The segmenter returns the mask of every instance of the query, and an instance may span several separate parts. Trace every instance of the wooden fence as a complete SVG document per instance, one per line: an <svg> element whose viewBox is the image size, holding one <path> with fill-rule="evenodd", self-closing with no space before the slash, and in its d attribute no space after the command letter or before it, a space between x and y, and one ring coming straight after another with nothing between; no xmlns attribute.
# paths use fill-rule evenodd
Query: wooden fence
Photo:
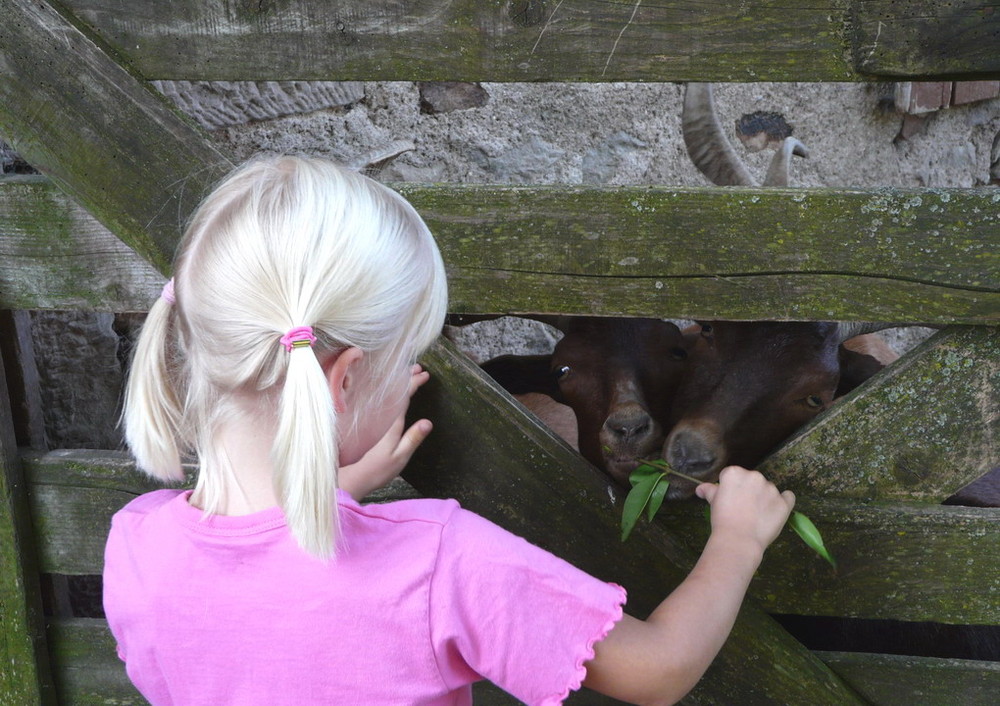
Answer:
<svg viewBox="0 0 1000 706"><path fill-rule="evenodd" d="M1000 192L995 189L776 189L537 187L400 184L399 188L426 217L446 257L455 313L551 313L778 320L873 320L941 325L945 328L802 431L765 462L767 471L791 489L837 550L842 570L835 575L792 540L781 539L765 560L729 642L686 704L993 704L1000 689L1000 663L807 650L769 617L769 612L1000 626L1000 510L940 506L939 501L998 464L996 445L1000 384ZM232 161L148 85L154 79L275 80L844 81L1000 79L1000 10L994 2L963 0L947 3L840 0L716 3L573 0L311 2L304 0L223 1L0 0L0 134L45 176L0 178L0 308L144 311L159 291L185 215ZM434 417L438 428L404 476L423 495L448 496L586 569L630 588L630 610L641 616L681 580L703 540L703 517L684 509L618 543L621 493L443 341L425 359L433 375L414 412ZM124 676L103 620L44 618L40 605L40 574L99 574L110 513L149 486L119 453L58 451L42 455L17 451L5 386L0 392L0 703L142 703ZM607 703L583 692L572 703Z"/></svg>

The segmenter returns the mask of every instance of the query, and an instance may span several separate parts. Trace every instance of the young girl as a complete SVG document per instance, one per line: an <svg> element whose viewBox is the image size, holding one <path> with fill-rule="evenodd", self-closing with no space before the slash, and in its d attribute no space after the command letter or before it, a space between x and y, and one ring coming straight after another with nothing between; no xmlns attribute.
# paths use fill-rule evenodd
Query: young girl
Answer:
<svg viewBox="0 0 1000 706"><path fill-rule="evenodd" d="M174 279L151 311L135 353L124 413L127 440L141 468L160 479L182 479L181 456L193 452L201 463L194 491L162 490L139 497L115 515L106 549L104 608L130 678L152 704L469 704L471 683L486 677L528 704L557 704L582 684L617 698L638 703L673 703L694 686L728 635L751 577L795 502L756 473L733 467L696 492L712 505L712 535L689 577L643 622L623 614L624 589L593 578L451 502L431 499L362 506L356 501L397 474L432 426L424 419L404 431L403 417L410 396L428 377L413 361L440 332L446 309L446 283L441 257L424 223L405 200L380 184L319 159L285 157L252 162L231 174L195 212L177 255Z"/></svg>

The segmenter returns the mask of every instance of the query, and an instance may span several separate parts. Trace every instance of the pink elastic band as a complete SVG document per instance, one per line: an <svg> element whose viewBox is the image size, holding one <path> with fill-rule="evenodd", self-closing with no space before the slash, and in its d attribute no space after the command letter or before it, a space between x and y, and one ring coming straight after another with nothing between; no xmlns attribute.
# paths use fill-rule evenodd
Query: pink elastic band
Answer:
<svg viewBox="0 0 1000 706"><path fill-rule="evenodd" d="M163 299L173 306L176 302L174 288L174 279L170 278L164 286L160 296Z"/></svg>
<svg viewBox="0 0 1000 706"><path fill-rule="evenodd" d="M281 337L280 342L290 353L294 348L311 346L317 340L313 333L313 328L309 326L294 327Z"/></svg>

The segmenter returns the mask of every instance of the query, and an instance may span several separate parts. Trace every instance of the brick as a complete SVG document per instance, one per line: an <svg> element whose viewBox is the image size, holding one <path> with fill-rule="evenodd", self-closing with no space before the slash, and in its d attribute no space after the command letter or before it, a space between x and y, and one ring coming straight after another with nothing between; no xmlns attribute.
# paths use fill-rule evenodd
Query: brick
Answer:
<svg viewBox="0 0 1000 706"><path fill-rule="evenodd" d="M993 98L1000 96L1000 80L992 81L972 81L954 82L951 100L951 104L956 106Z"/></svg>

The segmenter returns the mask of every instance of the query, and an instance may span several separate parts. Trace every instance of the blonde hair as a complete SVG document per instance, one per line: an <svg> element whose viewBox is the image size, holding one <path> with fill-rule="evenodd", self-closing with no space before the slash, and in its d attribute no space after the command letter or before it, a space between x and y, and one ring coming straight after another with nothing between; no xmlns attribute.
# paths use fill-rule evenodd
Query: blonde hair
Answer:
<svg viewBox="0 0 1000 706"><path fill-rule="evenodd" d="M446 310L446 280L440 254L426 225L405 199L375 181L320 159L287 156L253 161L237 169L208 196L193 215L180 246L174 273L176 305L162 299L153 305L136 347L123 412L126 439L141 469L163 480L182 479L181 456L193 451L202 463L196 487L208 514L217 510L224 498L226 476L234 472L214 441L221 424L247 414L267 421L275 431L272 453L274 490L299 546L318 557L333 557L339 532L336 503L338 431L342 431L319 358L352 345L364 351L371 380L383 380L371 397L379 402L392 376L400 373L440 332ZM316 344L287 350L279 341L284 333L298 326L313 326Z"/></svg>

